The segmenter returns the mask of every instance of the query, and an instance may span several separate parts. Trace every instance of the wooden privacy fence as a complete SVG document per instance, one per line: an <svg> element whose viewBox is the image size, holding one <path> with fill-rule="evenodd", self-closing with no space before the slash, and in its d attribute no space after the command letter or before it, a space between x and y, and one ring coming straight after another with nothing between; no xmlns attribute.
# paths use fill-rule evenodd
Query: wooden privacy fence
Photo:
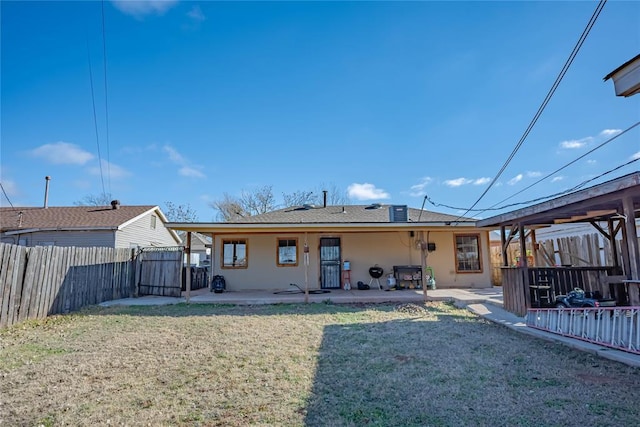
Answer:
<svg viewBox="0 0 640 427"><path fill-rule="evenodd" d="M509 311L520 316L524 316L529 308L536 306L552 306L556 295L566 294L574 288L578 287L586 291L598 291L603 297L616 299L618 304L624 304L629 300L625 290L618 285L620 269L612 267L548 267L542 268L502 267L504 308Z"/></svg>
<svg viewBox="0 0 640 427"><path fill-rule="evenodd" d="M138 270L137 285L139 296L150 295L177 297L181 297L181 274L183 254L183 247L150 247L141 249L137 256Z"/></svg>
<svg viewBox="0 0 640 427"><path fill-rule="evenodd" d="M538 241L538 256L534 258L530 245L531 241L527 241L529 267L551 267L564 265L576 267L599 266L610 266L616 264L613 258L613 249L609 241L596 233L542 240ZM505 279L504 275L502 255L500 243L491 246L492 285L502 285ZM508 246L507 250L508 266L513 267L517 266L521 255L519 242L515 241ZM622 265L622 240L615 240L618 258L617 265Z"/></svg>
<svg viewBox="0 0 640 427"><path fill-rule="evenodd" d="M165 289L172 289L171 296L180 296L182 251L171 248L164 250L157 248L153 251L144 250L136 256L131 249L99 247L82 248L49 246L45 247L27 247L0 243L0 329L28 319L44 318L50 315L75 311L85 306L98 304L105 301L135 296L139 294L168 295ZM146 260L139 255L146 252L153 253ZM138 288L141 283L145 286L141 293Z"/></svg>
<svg viewBox="0 0 640 427"><path fill-rule="evenodd" d="M0 243L0 327L5 327L28 319L43 318L51 314L66 313L77 310L84 306L131 296L134 267L131 261L131 250L100 247L83 248L50 246L44 247L27 247Z"/></svg>

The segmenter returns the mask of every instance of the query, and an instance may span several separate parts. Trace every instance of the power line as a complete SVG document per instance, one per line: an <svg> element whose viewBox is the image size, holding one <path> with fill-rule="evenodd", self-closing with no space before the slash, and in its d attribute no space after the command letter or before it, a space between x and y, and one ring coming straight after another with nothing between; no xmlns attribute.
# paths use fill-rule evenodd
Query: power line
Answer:
<svg viewBox="0 0 640 427"><path fill-rule="evenodd" d="M104 81L105 103L105 116L106 120L105 124L106 128L106 135L107 157L107 172L109 191L111 194L110 166L109 122L109 118L107 77L107 68L106 45L105 27L105 23L104 0L102 0L101 4L102 18L102 28L103 50Z"/></svg>
<svg viewBox="0 0 640 427"><path fill-rule="evenodd" d="M612 137L568 163L552 172L541 178L537 181L490 207L493 208L498 204L504 203L506 201L518 195L534 186L552 176L563 170L608 144L614 140L640 125L640 120L623 131Z"/></svg>
<svg viewBox="0 0 640 427"><path fill-rule="evenodd" d="M640 160L640 156L620 165L619 165L614 168L602 173L599 175L584 181L569 189L553 194L526 201L508 204L498 207L494 207L482 209L473 209L479 213L480 213L492 210L502 210L506 208L522 205L527 205L549 199L554 198L579 190L587 184L603 177L620 169ZM464 208L454 207L449 205L434 203L428 196L424 196L426 200L433 205L437 207L444 207L452 209L461 210L466 209Z"/></svg>
<svg viewBox="0 0 640 427"><path fill-rule="evenodd" d="M603 8L607 0L600 0L588 23L556 79L530 123L511 153L498 172L490 182L488 186L480 196L456 221L464 216L475 208L497 181L503 173L521 147L543 112L572 63Z"/></svg>
<svg viewBox="0 0 640 427"><path fill-rule="evenodd" d="M526 201L504 205L497 207L496 206L520 194L545 180L572 165L621 136L640 125L640 120L623 131L612 137L568 163L543 177L521 190L504 199L488 208L480 209L467 209L467 213L471 211L479 213L488 211L501 210L511 207L520 205L529 204L563 195L581 188L585 185L604 176L640 160L640 158L636 158L607 171L595 177L589 179L567 190L561 192L546 196ZM458 210L465 210L466 208L453 207L448 205L435 203L425 195L425 199L429 201L432 205Z"/></svg>
<svg viewBox="0 0 640 427"><path fill-rule="evenodd" d="M99 167L102 186L103 194L106 194L105 187L100 148L99 139L96 111L94 89L92 72L91 59L90 54L88 36L87 38L87 48L89 71L90 83L93 112L94 126L96 139L97 151L99 163Z"/></svg>
<svg viewBox="0 0 640 427"><path fill-rule="evenodd" d="M14 207L5 190L1 182L0 183L0 187L2 190L2 194L3 192L4 196L9 203L12 208L14 208Z"/></svg>

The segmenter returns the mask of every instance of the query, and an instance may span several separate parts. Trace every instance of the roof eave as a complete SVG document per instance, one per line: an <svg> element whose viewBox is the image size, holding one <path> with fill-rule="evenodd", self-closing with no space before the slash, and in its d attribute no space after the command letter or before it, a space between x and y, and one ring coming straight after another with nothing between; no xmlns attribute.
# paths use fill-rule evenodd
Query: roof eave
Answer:
<svg viewBox="0 0 640 427"><path fill-rule="evenodd" d="M104 226L106 227L52 227L40 228L18 229L8 230L2 231L6 235L15 235L22 234L39 232L60 231L114 231L118 230L118 227Z"/></svg>
<svg viewBox="0 0 640 427"><path fill-rule="evenodd" d="M167 223L166 226L171 229L192 232L210 233L227 232L257 232L280 231L377 231L387 230L389 231L400 230L414 230L436 228L463 228L475 227L476 221L466 222L431 222L375 223Z"/></svg>

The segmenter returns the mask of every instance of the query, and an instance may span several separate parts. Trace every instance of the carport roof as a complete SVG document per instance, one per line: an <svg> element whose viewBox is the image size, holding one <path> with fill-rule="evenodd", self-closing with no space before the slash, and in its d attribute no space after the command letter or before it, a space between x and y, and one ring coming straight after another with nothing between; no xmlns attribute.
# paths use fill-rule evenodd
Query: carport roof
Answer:
<svg viewBox="0 0 640 427"><path fill-rule="evenodd" d="M605 220L622 212L622 200L627 197L631 198L637 218L637 212L640 208L640 172L635 172L589 188L578 191L541 203L478 221L476 226L486 228L495 228L517 224L528 226L597 221Z"/></svg>

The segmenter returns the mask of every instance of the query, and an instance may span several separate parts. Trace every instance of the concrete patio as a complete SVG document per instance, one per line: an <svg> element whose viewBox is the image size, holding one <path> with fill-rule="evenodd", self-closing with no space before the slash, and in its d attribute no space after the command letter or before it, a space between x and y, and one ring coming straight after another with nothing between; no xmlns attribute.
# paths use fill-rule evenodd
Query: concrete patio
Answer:
<svg viewBox="0 0 640 427"><path fill-rule="evenodd" d="M220 293L210 292L207 288L191 291L188 299L189 303L223 304L244 305L289 303L305 303L305 295L293 286L291 289L276 292L272 291L243 291L239 292L227 291ZM320 303L329 302L338 304L345 303L421 302L426 299L422 290L411 289L387 291L375 289L365 290L351 290L333 289L326 293L310 293L308 299L309 303ZM502 289L497 287L482 289L445 289L427 290L426 301L452 301L461 306L477 303L490 303L500 306L502 305ZM153 296L145 296L137 298L129 298L105 302L101 306L126 305L157 305L183 303L188 301L184 291L181 298Z"/></svg>

